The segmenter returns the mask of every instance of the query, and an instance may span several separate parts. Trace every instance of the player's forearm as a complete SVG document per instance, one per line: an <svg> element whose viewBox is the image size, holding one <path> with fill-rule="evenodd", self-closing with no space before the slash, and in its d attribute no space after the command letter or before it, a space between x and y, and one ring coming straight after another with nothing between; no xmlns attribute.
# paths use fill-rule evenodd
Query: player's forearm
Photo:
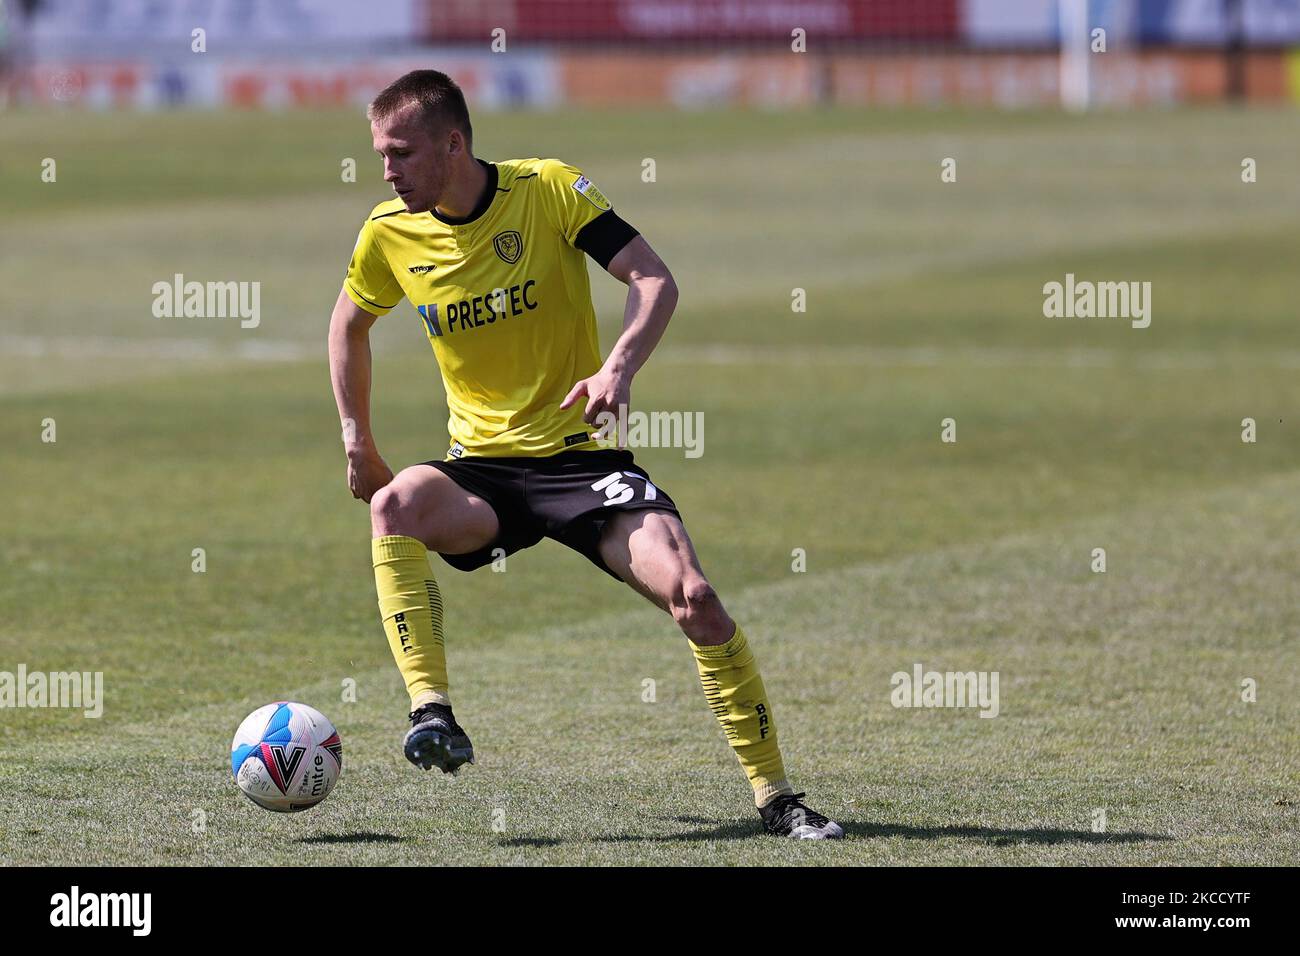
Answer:
<svg viewBox="0 0 1300 956"><path fill-rule="evenodd" d="M376 450L370 423L371 355L368 329L350 328L338 322L331 322L329 338L329 351L332 385L343 429L345 450L350 455Z"/></svg>
<svg viewBox="0 0 1300 956"><path fill-rule="evenodd" d="M671 275L639 277L630 282L624 317L624 329L605 362L605 367L612 372L630 379L642 367L662 338L678 300L678 290Z"/></svg>

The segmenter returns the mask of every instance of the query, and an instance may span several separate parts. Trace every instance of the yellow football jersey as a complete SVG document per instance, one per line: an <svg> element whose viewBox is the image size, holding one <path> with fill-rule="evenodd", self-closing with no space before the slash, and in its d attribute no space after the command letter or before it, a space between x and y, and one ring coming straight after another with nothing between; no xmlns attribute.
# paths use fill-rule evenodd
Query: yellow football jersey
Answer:
<svg viewBox="0 0 1300 956"><path fill-rule="evenodd" d="M579 170L556 159L531 159L483 163L489 177L484 197L465 221L448 220L435 211L409 214L400 198L378 204L362 227L347 274L346 293L360 308L382 316L406 298L416 307L440 367L449 409L450 459L466 456L547 456L569 449L599 449L583 416L585 397L563 412L558 407L575 383L599 370L601 361L585 255L574 243L583 227L612 208L610 202Z"/></svg>

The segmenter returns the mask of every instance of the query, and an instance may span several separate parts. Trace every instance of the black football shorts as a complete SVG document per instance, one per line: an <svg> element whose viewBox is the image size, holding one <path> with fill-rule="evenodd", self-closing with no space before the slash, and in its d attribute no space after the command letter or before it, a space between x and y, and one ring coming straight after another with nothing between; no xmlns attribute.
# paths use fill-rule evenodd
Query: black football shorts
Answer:
<svg viewBox="0 0 1300 956"><path fill-rule="evenodd" d="M439 555L452 567L467 571L490 564L494 559L535 545L547 537L574 549L614 578L621 580L602 560L597 547L606 521L614 511L660 510L681 516L670 496L653 484L646 471L634 463L632 452L623 449L569 450L549 457L475 457L425 462L447 474L459 487L487 502L495 510L501 528L495 540L475 552Z"/></svg>

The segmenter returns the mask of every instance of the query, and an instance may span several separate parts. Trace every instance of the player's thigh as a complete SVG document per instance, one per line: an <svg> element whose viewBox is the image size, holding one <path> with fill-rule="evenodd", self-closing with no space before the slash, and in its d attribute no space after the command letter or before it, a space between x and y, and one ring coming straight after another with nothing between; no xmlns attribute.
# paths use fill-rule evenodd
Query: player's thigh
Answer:
<svg viewBox="0 0 1300 956"><path fill-rule="evenodd" d="M640 510L616 513L604 526L599 546L601 557L610 568L631 586L661 608L670 612L681 607L688 595L710 590L692 543L680 518L676 515L665 511Z"/></svg>
<svg viewBox="0 0 1300 956"><path fill-rule="evenodd" d="M389 484L375 493L371 502L372 530L375 536L397 534L413 537L423 542L431 550L451 554L467 553L484 547L496 538L500 527L498 517L489 503L462 488L445 473L427 464L410 466L399 472Z"/></svg>

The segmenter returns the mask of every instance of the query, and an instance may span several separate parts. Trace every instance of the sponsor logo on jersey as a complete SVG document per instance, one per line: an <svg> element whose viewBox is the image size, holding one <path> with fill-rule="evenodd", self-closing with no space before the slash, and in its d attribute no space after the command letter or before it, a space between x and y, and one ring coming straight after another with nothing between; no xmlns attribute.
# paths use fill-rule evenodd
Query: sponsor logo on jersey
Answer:
<svg viewBox="0 0 1300 956"><path fill-rule="evenodd" d="M573 184L573 188L601 210L607 210L611 208L610 202L596 186L586 176L580 176Z"/></svg>
<svg viewBox="0 0 1300 956"><path fill-rule="evenodd" d="M536 280L529 279L508 287L500 287L484 294L446 304L440 307L438 303L417 305L417 310L423 319L428 335L432 338L467 330L489 326L500 320L519 316L538 308L539 304L535 297Z"/></svg>
<svg viewBox="0 0 1300 956"><path fill-rule="evenodd" d="M423 274L431 272L437 268L437 264L425 264L425 265L408 266L408 271L413 274Z"/></svg>
<svg viewBox="0 0 1300 956"><path fill-rule="evenodd" d="M588 433L582 432L563 437L564 446L568 447L588 441L589 437Z"/></svg>
<svg viewBox="0 0 1300 956"><path fill-rule="evenodd" d="M464 453L464 446L458 441L454 442L449 450L449 455L450 457L459 459Z"/></svg>
<svg viewBox="0 0 1300 956"><path fill-rule="evenodd" d="M519 232L511 229L497 234L493 239L493 246L498 256L508 264L514 264L520 259L523 249L522 239Z"/></svg>

